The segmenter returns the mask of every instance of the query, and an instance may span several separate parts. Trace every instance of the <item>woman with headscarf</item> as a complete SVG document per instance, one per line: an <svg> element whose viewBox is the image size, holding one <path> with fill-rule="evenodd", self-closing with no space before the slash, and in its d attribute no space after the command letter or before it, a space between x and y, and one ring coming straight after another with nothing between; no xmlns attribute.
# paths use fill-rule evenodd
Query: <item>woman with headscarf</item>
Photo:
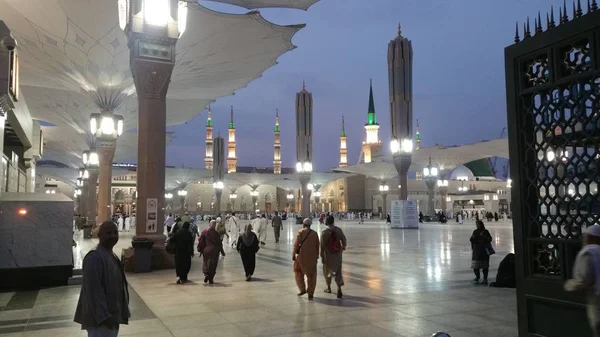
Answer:
<svg viewBox="0 0 600 337"><path fill-rule="evenodd" d="M471 282L475 284L488 284L488 276L490 255L489 248L491 246L492 238L490 233L485 227L483 222L477 219L476 224L477 228L473 232L470 241L472 245L472 260L471 267L473 270L476 278ZM483 269L483 281L480 282L480 269Z"/></svg>
<svg viewBox="0 0 600 337"><path fill-rule="evenodd" d="M199 243L199 251L203 256L203 272L205 276L204 283L208 283L213 284L219 260L219 254L225 256L220 235L216 230L216 220L211 220L208 230L202 233L200 242Z"/></svg>
<svg viewBox="0 0 600 337"><path fill-rule="evenodd" d="M171 239L175 241L175 260L177 280L177 284L188 283L188 276L191 266L191 257L193 253L193 247L194 241L191 233L189 229L190 227L190 222L185 222L182 226L181 230L177 231Z"/></svg>
<svg viewBox="0 0 600 337"><path fill-rule="evenodd" d="M240 254L243 264L245 272L246 277L246 281L250 281L253 274L255 270L256 258L256 254L259 249L259 244L258 239L256 235L252 230L253 229L251 224L246 226L245 232L239 237L237 244L237 250Z"/></svg>

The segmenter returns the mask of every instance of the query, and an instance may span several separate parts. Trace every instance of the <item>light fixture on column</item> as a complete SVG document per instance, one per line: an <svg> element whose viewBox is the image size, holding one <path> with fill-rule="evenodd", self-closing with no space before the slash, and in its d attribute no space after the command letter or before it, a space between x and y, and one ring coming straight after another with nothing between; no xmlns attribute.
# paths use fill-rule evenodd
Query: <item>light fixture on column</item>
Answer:
<svg viewBox="0 0 600 337"><path fill-rule="evenodd" d="M82 157L82 161L85 167L91 169L93 169L98 168L99 164L99 158L98 154L95 149L93 149L89 150L83 151Z"/></svg>
<svg viewBox="0 0 600 337"><path fill-rule="evenodd" d="M178 196L183 197L187 196L188 192L185 190L180 190L177 192Z"/></svg>
<svg viewBox="0 0 600 337"><path fill-rule="evenodd" d="M297 162L296 167L297 172L300 173L309 173L313 171L312 163L308 161L304 161L306 162Z"/></svg>
<svg viewBox="0 0 600 337"><path fill-rule="evenodd" d="M83 181L87 181L89 178L89 170L85 168L82 168L78 170L79 178L83 180Z"/></svg>
<svg viewBox="0 0 600 337"><path fill-rule="evenodd" d="M90 117L90 130L92 134L99 138L103 140L116 140L123 132L123 117L115 114L110 111L104 111L101 113L92 113Z"/></svg>
<svg viewBox="0 0 600 337"><path fill-rule="evenodd" d="M309 189L307 190L313 191L314 189L314 185L312 183L308 183L307 188Z"/></svg>
<svg viewBox="0 0 600 337"><path fill-rule="evenodd" d="M119 26L127 33L129 30L135 33L146 33L150 30L166 30L169 37L177 39L184 33L187 25L187 12L188 10L186 1L170 0L118 0L119 18ZM173 13L177 17L172 17Z"/></svg>
<svg viewBox="0 0 600 337"><path fill-rule="evenodd" d="M75 189L75 196L81 196L82 194L82 190L80 188L76 188L78 189Z"/></svg>
<svg viewBox="0 0 600 337"><path fill-rule="evenodd" d="M76 182L76 186L79 188L81 188L83 185L83 179L81 178L77 178Z"/></svg>
<svg viewBox="0 0 600 337"><path fill-rule="evenodd" d="M223 190L224 188L225 187L223 182L222 181L218 181L213 183L213 188L220 190Z"/></svg>
<svg viewBox="0 0 600 337"><path fill-rule="evenodd" d="M252 199L253 205L257 206L257 201L259 194L260 193L256 190L251 190L250 193Z"/></svg>
<svg viewBox="0 0 600 337"><path fill-rule="evenodd" d="M237 194L235 193L231 193L229 196L230 199L237 199Z"/></svg>
<svg viewBox="0 0 600 337"><path fill-rule="evenodd" d="M512 179L508 178L507 181L506 185L508 189L512 188Z"/></svg>
<svg viewBox="0 0 600 337"><path fill-rule="evenodd" d="M413 151L413 143L412 139L405 138L405 139L400 140L396 139L392 139L390 143L390 147L392 154L411 154Z"/></svg>
<svg viewBox="0 0 600 337"><path fill-rule="evenodd" d="M448 180L442 179L441 179L437 181L438 188L440 192L441 202L442 213L446 212L447 205L446 204L448 201L449 197L447 197L449 184Z"/></svg>
<svg viewBox="0 0 600 337"><path fill-rule="evenodd" d="M165 199L171 199L173 198L173 194L171 193L165 193Z"/></svg>
<svg viewBox="0 0 600 337"><path fill-rule="evenodd" d="M294 194L292 193L288 193L286 197L288 201L290 201L294 199Z"/></svg>
<svg viewBox="0 0 600 337"><path fill-rule="evenodd" d="M428 189L428 206L427 211L429 215L435 215L434 202L434 190L435 186L438 181L439 170L436 166L432 165L431 157L429 157L429 164L423 168L422 173L423 180L424 180Z"/></svg>
<svg viewBox="0 0 600 337"><path fill-rule="evenodd" d="M469 191L469 190L468 186L464 186L464 180L461 180L461 186L458 187L458 191L461 192L465 193Z"/></svg>
<svg viewBox="0 0 600 337"><path fill-rule="evenodd" d="M383 184L379 186L379 191L382 192L388 192L389 190L389 186L387 184L383 185Z"/></svg>
<svg viewBox="0 0 600 337"><path fill-rule="evenodd" d="M444 187L448 187L448 180L438 180L437 183L438 187L442 188Z"/></svg>

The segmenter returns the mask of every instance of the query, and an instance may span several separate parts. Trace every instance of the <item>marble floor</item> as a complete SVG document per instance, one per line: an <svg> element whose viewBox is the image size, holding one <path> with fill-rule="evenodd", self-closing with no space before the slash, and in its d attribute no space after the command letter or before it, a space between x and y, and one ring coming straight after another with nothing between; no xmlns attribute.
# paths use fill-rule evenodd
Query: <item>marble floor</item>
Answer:
<svg viewBox="0 0 600 337"><path fill-rule="evenodd" d="M202 284L201 261L197 257L192 260L191 284L177 285L173 270L158 271L147 274L129 274L128 278L133 291L131 300L132 322L121 329L120 336L190 337L194 336L229 337L256 336L300 337L355 336L386 337L424 337L443 330L453 337L515 337L517 321L515 291L470 284L474 274L469 270L471 253L469 239L475 224L423 224L419 230L391 230L384 223L372 222L359 225L355 222L339 222L339 226L345 231L349 244L344 254L344 298L340 300L333 295L323 293L324 281L320 273L314 301L308 301L306 297L298 298L292 270L292 242L299 225L285 224L281 242L275 245L272 232L258 254L254 282L245 282L240 258L230 247L226 248L227 256L221 260L214 285ZM23 337L86 336L72 320L80 286L69 286L30 292L0 293L0 336ZM508 222L488 223L497 253L491 259L490 279L494 278L500 261L513 247L512 223ZM124 233L114 252L119 255L121 248L128 246L132 233ZM89 240L79 243L78 250L81 255L95 243ZM318 223L312 229L320 230Z"/></svg>

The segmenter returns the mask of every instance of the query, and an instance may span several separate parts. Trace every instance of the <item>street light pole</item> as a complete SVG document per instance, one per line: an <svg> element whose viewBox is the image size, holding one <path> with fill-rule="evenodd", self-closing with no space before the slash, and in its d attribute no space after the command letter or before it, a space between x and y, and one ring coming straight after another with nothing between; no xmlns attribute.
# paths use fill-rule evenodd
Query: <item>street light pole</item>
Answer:
<svg viewBox="0 0 600 337"><path fill-rule="evenodd" d="M442 179L443 180L438 180L437 183L440 193L441 201L441 205L442 213L445 214L447 210L447 204L448 184L448 180Z"/></svg>
<svg viewBox="0 0 600 337"><path fill-rule="evenodd" d="M82 177L87 183L87 195L82 196L87 199L86 204L86 211L87 223L92 227L92 235L97 234L97 224L96 220L97 214L97 189L98 171L99 159L97 154L94 149L88 151L84 151L82 158L83 160L84 168L82 173Z"/></svg>
<svg viewBox="0 0 600 337"><path fill-rule="evenodd" d="M297 93L296 98L296 124L297 128L296 141L297 159L296 168L302 189L302 203L301 212L302 218L308 218L310 211L310 193L308 186L313 168L312 161L312 131L313 103L312 94L307 91L303 82L303 87L301 92Z"/></svg>
<svg viewBox="0 0 600 337"><path fill-rule="evenodd" d="M112 111L104 111L100 114L96 113L91 115L90 120L90 131L95 137L96 148L98 149L99 169L98 198L98 222L101 223L110 219L111 190L112 182L112 164L116 147L117 138L123 133L123 117L114 114Z"/></svg>
<svg viewBox="0 0 600 337"><path fill-rule="evenodd" d="M434 188L437 182L438 178L439 171L437 167L433 166L431 162L431 156L429 159L429 163L427 167L423 168L423 179L425 182L428 189L428 206L427 213L431 216L435 215L434 200Z"/></svg>
<svg viewBox="0 0 600 337"><path fill-rule="evenodd" d="M137 196L137 214L136 237L141 238L148 238L154 241L153 249L158 251L153 257L161 257L152 264L159 269L173 265L172 257L164 249L165 238L163 234L165 167L166 146L165 142L166 130L166 97L171 76L176 61L175 48L178 39L185 30L187 18L187 2L173 0L118 0L119 23L128 38L128 46L130 50L130 66L138 99L138 115Z"/></svg>
<svg viewBox="0 0 600 337"><path fill-rule="evenodd" d="M219 215L221 211L221 201L222 193L224 186L225 158L224 140L220 135L214 139L213 152L213 158L214 162L213 169L213 186L215 193L215 203L216 201L215 210L215 215Z"/></svg>
<svg viewBox="0 0 600 337"><path fill-rule="evenodd" d="M182 189L178 191L178 195L180 198L180 210L181 214L179 215L183 215L186 209L185 205L186 199L186 197L188 193L185 189Z"/></svg>
<svg viewBox="0 0 600 337"><path fill-rule="evenodd" d="M389 191L389 187L384 181L380 183L379 190L382 196L383 203L382 210L382 214L384 218L387 217L387 195Z"/></svg>

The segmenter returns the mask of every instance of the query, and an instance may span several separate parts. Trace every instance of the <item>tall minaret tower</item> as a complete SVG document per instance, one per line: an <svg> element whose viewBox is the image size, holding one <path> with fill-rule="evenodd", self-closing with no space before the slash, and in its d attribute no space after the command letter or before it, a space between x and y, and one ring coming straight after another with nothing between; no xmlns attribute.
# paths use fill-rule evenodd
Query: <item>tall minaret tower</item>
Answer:
<svg viewBox="0 0 600 337"><path fill-rule="evenodd" d="M273 162L274 174L281 174L281 153L280 130L279 117L278 108L276 111L275 121L274 134L274 160Z"/></svg>
<svg viewBox="0 0 600 337"><path fill-rule="evenodd" d="M347 155L346 133L345 129L345 125L344 116L342 116L342 128L340 136L340 158L339 167L344 167L348 166Z"/></svg>
<svg viewBox="0 0 600 337"><path fill-rule="evenodd" d="M378 137L378 133L379 125L376 118L374 102L372 86L372 80L370 80L370 89L369 96L368 115L367 122L365 125L366 135L366 139L363 143L362 148L361 158L358 160L366 163L370 163L374 158L379 157L381 152L382 144Z"/></svg>
<svg viewBox="0 0 600 337"><path fill-rule="evenodd" d="M235 136L235 132L234 115L233 106L231 106L230 117L230 121L228 131L228 146L227 169L228 173L236 172L237 168L236 145Z"/></svg>
<svg viewBox="0 0 600 337"><path fill-rule="evenodd" d="M206 138L205 143L206 143L205 166L206 169L213 169L213 131L212 114L210 104L208 110L208 115L206 123Z"/></svg>

